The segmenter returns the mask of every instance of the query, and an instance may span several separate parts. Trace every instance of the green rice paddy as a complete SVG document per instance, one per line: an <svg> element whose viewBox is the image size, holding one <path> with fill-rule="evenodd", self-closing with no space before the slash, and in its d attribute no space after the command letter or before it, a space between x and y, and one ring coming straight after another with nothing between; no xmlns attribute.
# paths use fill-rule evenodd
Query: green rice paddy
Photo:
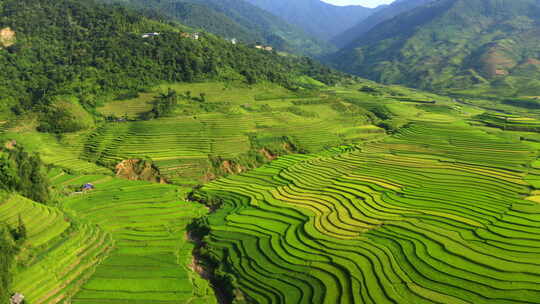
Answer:
<svg viewBox="0 0 540 304"><path fill-rule="evenodd" d="M527 165L536 157L536 152L518 141L513 142L475 129L463 124L413 122L384 143L367 144L362 150L322 157L315 155L285 157L271 164L246 174L215 181L205 186L199 195L223 198L226 206L206 218L211 230L206 240L213 256L218 260L224 259L247 301L257 303L540 303L540 204L524 199L532 189L524 179L527 174L536 175Z"/></svg>
<svg viewBox="0 0 540 304"><path fill-rule="evenodd" d="M19 268L14 278L14 289L24 294L28 303L58 303L66 300L80 290L80 286L93 272L97 264L101 262L107 254L113 243L111 235L94 225L73 222L66 214L56 208L45 206L16 195L11 195L0 204L0 219L14 226L22 220L28 232L28 238L19 256Z"/></svg>
<svg viewBox="0 0 540 304"><path fill-rule="evenodd" d="M449 98L393 86L388 87L367 83L345 88L322 88L315 92L293 92L271 85L235 87L225 83L167 84L132 100L111 102L98 109L103 115L128 116L129 122L102 122L94 129L61 137L14 128L12 123L0 124L3 139L15 139L30 151L40 152L44 161L52 166L49 173L55 200L54 206L41 205L14 194L1 194L0 220L16 225L21 218L28 230L28 238L18 258L13 290L24 293L29 303L118 304L217 303L217 297L209 282L200 277L201 269L192 254L195 246L186 227L199 217L211 228L203 243L212 258L222 263L219 270L232 276L237 303L524 303L540 303L540 136L530 130L504 128L487 121L531 126L537 120L508 115L478 116L486 111L469 105L455 103ZM204 182L215 158L226 160L242 157L257 148L283 145L282 138L288 138L305 153L284 155L257 169L212 181L194 192L197 199L219 199L224 205L210 213L202 204L187 201L188 186ZM196 96L205 92L209 104L227 105L211 111L194 111L200 106L184 101L172 116L147 121L135 120L141 112L148 111L153 94L170 88ZM110 169L124 159L149 158L173 185L118 179ZM79 186L92 182L97 189L79 194Z"/></svg>
<svg viewBox="0 0 540 304"><path fill-rule="evenodd" d="M96 190L82 194L78 194L67 197L62 203L65 210L73 216L97 226L111 235L114 245L106 259L97 267L94 273L73 298L71 303L155 303L215 303L212 288L190 268L194 267L191 252L194 246L188 239L186 227L194 218L204 215L207 211L202 205L185 202L183 190L177 186L128 181L116 179L106 176L87 176L66 178L62 175L55 179L58 187L76 186L90 181L96 186Z"/></svg>

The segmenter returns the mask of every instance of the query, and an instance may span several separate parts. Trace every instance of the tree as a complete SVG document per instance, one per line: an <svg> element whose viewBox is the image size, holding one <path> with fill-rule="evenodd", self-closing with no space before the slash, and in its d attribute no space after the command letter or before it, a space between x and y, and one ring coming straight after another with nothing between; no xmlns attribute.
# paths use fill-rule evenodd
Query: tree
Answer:
<svg viewBox="0 0 540 304"><path fill-rule="evenodd" d="M17 253L18 249L8 226L4 223L0 223L0 303L9 303L11 294L12 270L14 260Z"/></svg>
<svg viewBox="0 0 540 304"><path fill-rule="evenodd" d="M45 167L38 154L29 154L22 147L18 146L13 149L2 152L0 152L0 189L11 191L16 191L33 200L44 203L50 199L49 184L45 174Z"/></svg>

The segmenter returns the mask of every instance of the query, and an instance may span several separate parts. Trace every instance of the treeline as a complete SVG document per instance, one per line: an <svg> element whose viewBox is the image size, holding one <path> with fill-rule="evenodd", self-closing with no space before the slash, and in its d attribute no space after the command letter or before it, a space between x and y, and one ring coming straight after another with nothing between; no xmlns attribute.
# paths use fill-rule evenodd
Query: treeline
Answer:
<svg viewBox="0 0 540 304"><path fill-rule="evenodd" d="M13 148L0 151L0 190L11 191L15 191L26 197L38 202L46 202L50 199L49 184L45 172L45 167L38 154L30 154L20 147L15 146Z"/></svg>
<svg viewBox="0 0 540 304"><path fill-rule="evenodd" d="M59 99L65 96L74 97L90 112L103 100L130 92L141 91L161 82L189 82L210 79L237 80L249 82L268 81L295 88L294 78L303 73L330 84L342 75L332 71L311 60L286 57L270 52L264 52L241 45L235 45L209 34L202 34L199 40L181 37L178 26L150 19L130 10L117 6L99 4L92 0L3 0L0 5L0 29L10 28L15 36L14 43L0 48L0 81L11 85L0 87L0 95L17 115L29 111L36 111L49 114L45 117L53 122L66 114L48 109ZM52 132L69 131L70 126L63 128L47 125L42 130ZM159 36L142 38L141 34L147 32L160 32Z"/></svg>
<svg viewBox="0 0 540 304"><path fill-rule="evenodd" d="M20 245L26 240L26 229L23 222L19 218L19 224L15 229L6 224L0 222L0 303L10 303L12 276L12 269L16 254L18 253Z"/></svg>

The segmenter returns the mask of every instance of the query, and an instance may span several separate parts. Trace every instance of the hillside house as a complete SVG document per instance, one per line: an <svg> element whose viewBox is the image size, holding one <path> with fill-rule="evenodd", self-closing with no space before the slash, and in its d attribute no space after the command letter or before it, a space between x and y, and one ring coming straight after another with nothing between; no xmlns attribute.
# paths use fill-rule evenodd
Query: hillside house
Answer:
<svg viewBox="0 0 540 304"><path fill-rule="evenodd" d="M88 183L84 184L81 188L82 191L87 191L94 190L95 188L95 186L94 185L90 183Z"/></svg>
<svg viewBox="0 0 540 304"><path fill-rule="evenodd" d="M274 48L270 46L260 45L255 45L255 48L258 49L264 50L267 51L272 51L273 49Z"/></svg>
<svg viewBox="0 0 540 304"><path fill-rule="evenodd" d="M188 38L196 40L199 40L200 36L200 33L196 32L197 33L191 33L181 32L180 35L182 38Z"/></svg>
<svg viewBox="0 0 540 304"><path fill-rule="evenodd" d="M10 304L22 304L24 302L24 298L25 298L23 294L19 293L15 293L10 299Z"/></svg>
<svg viewBox="0 0 540 304"><path fill-rule="evenodd" d="M156 37L160 35L160 33L156 32L152 32L154 33L146 33L141 36L143 38L147 38Z"/></svg>
<svg viewBox="0 0 540 304"><path fill-rule="evenodd" d="M236 38L232 38L231 40L230 38L230 42L234 45L235 45L239 42L238 41Z"/></svg>

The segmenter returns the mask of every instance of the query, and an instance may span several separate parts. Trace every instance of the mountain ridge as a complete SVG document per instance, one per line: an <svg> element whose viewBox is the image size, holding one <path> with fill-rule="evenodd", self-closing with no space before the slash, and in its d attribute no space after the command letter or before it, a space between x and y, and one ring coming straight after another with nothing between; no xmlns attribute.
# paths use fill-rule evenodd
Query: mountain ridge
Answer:
<svg viewBox="0 0 540 304"><path fill-rule="evenodd" d="M251 44L257 43L270 45L279 50L302 55L317 56L337 50L332 45L310 36L300 28L290 24L281 18L243 0L164 0L160 1L152 0L104 0L108 3L119 3L126 6L130 6L140 10L152 10L170 19L195 28L207 31L222 37L230 39L234 38L244 43Z"/></svg>
<svg viewBox="0 0 540 304"><path fill-rule="evenodd" d="M507 0L439 0L401 14L378 25L333 56L331 60L340 68L351 73L385 83L397 83L424 89L435 90L457 89L462 90L476 89L484 93L494 95L502 94L509 96L540 95L540 85L536 79L540 73L539 66L535 64L540 58L540 35L540 5L538 1L532 0L511 1Z"/></svg>
<svg viewBox="0 0 540 304"><path fill-rule="evenodd" d="M402 13L409 11L419 6L423 5L436 0L398 0L390 4L375 8L373 14L355 24L348 29L340 33L332 38L331 42L339 48L343 48L352 43L356 40L361 39L362 35L368 32L379 24L395 17Z"/></svg>
<svg viewBox="0 0 540 304"><path fill-rule="evenodd" d="M300 27L312 35L322 40L328 41L337 34L344 31L368 16L375 10L373 9L355 5L345 6L337 6L318 0L297 0L293 1L281 0L245 0L252 4L264 9L276 15L281 17L287 21Z"/></svg>

